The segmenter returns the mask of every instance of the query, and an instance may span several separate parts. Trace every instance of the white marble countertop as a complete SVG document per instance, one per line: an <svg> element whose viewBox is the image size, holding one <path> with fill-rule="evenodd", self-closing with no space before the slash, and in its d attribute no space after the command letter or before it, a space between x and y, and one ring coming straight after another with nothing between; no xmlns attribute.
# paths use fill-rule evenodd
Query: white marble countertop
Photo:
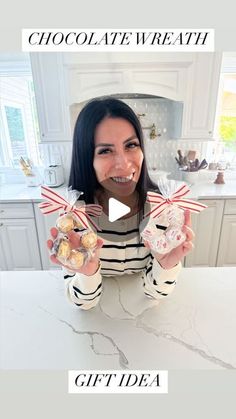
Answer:
<svg viewBox="0 0 236 419"><path fill-rule="evenodd" d="M223 185L219 185L215 184L211 181L206 181L190 186L191 191L188 196L192 198L199 199L236 199L236 180L229 180ZM40 187L29 187L24 184L5 184L0 186L0 202L41 202L42 200L41 195L41 191ZM63 196L65 196L66 184L54 189L54 190ZM179 184L182 182L178 182Z"/></svg>
<svg viewBox="0 0 236 419"><path fill-rule="evenodd" d="M188 195L195 198L204 199L235 199L236 197L236 181L234 180L229 180L224 184L214 184L214 182L210 181L204 182L200 182L194 185L190 186L191 193Z"/></svg>
<svg viewBox="0 0 236 419"><path fill-rule="evenodd" d="M236 306L235 302L236 292L236 268L183 268L174 292L168 298L158 302L148 299L143 293L141 279L137 275L107 278L103 279L104 289L99 305L91 310L85 312L69 302L65 295L62 271L1 272L1 369L8 369L168 369L236 369Z"/></svg>
<svg viewBox="0 0 236 419"><path fill-rule="evenodd" d="M39 186L35 187L31 186L31 187L21 183L22 184L6 184L0 185L0 201L4 202L40 202L43 200L41 196L41 187ZM62 186L56 188L52 188L58 193L64 195L66 189L66 185L62 185Z"/></svg>

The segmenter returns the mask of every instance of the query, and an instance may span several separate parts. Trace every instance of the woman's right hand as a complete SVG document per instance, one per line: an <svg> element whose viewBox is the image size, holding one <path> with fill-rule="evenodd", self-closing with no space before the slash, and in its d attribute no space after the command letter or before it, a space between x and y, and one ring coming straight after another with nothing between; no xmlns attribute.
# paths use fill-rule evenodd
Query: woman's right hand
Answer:
<svg viewBox="0 0 236 419"><path fill-rule="evenodd" d="M78 272L83 274L89 276L93 275L97 270L99 265L99 253L100 249L103 245L103 243L102 239L98 238L97 243L97 247L94 252L94 255L85 265L78 269L72 269L68 266L62 263L57 259L55 255L50 255L50 259L53 263L58 264L73 272ZM73 231L70 232L66 234L69 240L72 249L78 248L80 245L80 239L79 234ZM54 227L50 229L50 234L51 232L52 239L47 240L47 246L49 250L51 250L53 245L53 241L57 238L58 233L58 229Z"/></svg>

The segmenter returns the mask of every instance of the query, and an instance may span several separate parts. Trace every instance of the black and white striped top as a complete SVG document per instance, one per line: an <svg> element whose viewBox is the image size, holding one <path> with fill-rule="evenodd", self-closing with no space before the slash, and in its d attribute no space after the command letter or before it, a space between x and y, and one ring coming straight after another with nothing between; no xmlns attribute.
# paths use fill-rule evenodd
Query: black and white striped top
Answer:
<svg viewBox="0 0 236 419"><path fill-rule="evenodd" d="M100 251L101 268L92 276L88 276L78 273L73 273L69 271L64 272L64 277L66 281L67 294L71 302L84 309L88 309L95 306L98 302L102 292L102 276L110 276L128 274L133 274L138 272L142 272L144 288L144 293L148 296L157 299L165 297L173 290L176 283L176 279L182 265L180 264L169 270L164 270L158 263L149 250L144 245L141 241L138 220L138 214L125 219L118 220L113 223L109 222L107 214L102 213L101 217L93 219L102 231L98 233L99 237L103 240L104 244Z"/></svg>

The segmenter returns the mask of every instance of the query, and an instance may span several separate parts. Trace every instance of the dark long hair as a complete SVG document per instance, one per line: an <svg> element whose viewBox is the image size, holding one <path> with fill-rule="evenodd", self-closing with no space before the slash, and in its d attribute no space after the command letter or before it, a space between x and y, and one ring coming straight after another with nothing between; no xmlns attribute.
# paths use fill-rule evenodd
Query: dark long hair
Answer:
<svg viewBox="0 0 236 419"><path fill-rule="evenodd" d="M102 187L97 180L93 165L94 153L94 140L95 130L98 124L106 117L117 118L122 118L130 122L135 130L138 139L144 156L139 180L136 186L139 196L139 210L143 210L146 199L146 194L148 190L158 190L157 186L150 178L147 170L142 129L138 118L131 108L127 104L120 100L111 97L103 98L93 99L84 106L77 119L75 126L73 139L72 158L69 181L69 185L74 189L85 192L81 197L87 204L94 203L95 191Z"/></svg>

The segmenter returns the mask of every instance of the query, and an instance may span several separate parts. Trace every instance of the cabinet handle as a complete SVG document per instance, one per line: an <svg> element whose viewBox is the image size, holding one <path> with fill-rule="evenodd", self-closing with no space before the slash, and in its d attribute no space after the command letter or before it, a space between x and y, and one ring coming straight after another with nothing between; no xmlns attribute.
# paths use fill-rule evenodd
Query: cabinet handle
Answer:
<svg viewBox="0 0 236 419"><path fill-rule="evenodd" d="M0 209L0 213L3 213L4 212L3 208L1 211Z"/></svg>
<svg viewBox="0 0 236 419"><path fill-rule="evenodd" d="M0 227L4 225L3 223L0 223Z"/></svg>

